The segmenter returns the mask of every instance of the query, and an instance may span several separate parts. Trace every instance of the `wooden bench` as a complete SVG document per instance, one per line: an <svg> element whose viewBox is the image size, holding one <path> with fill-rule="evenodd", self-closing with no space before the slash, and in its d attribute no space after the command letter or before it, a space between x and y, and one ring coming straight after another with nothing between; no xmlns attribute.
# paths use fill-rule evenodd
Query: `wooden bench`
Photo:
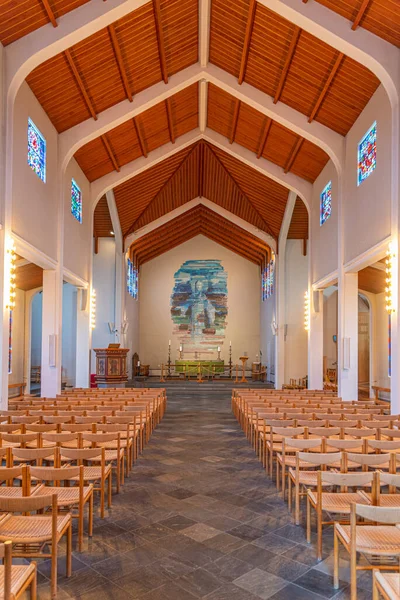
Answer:
<svg viewBox="0 0 400 600"><path fill-rule="evenodd" d="M26 383L16 383L12 384L8 384L8 396L9 398L22 397L24 396L25 389L26 387ZM18 393L11 393L9 392L15 389Z"/></svg>

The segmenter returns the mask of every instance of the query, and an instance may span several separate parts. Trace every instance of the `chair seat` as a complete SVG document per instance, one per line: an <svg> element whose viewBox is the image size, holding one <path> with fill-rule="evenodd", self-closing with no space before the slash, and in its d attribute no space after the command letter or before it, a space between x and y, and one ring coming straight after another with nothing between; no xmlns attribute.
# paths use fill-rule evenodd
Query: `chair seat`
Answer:
<svg viewBox="0 0 400 600"><path fill-rule="evenodd" d="M35 565L36 564L32 563L28 565L12 565L11 570L11 596L17 596L27 580L34 574L35 570ZM4 598L4 578L5 570L4 565L0 565L0 598Z"/></svg>
<svg viewBox="0 0 400 600"><path fill-rule="evenodd" d="M381 494L379 498L379 506L388 507L399 507L400 509L400 494L395 494L397 493L392 494L388 493L390 494ZM371 501L371 495L372 494L363 492L363 495ZM0 489L0 494L1 492L1 487Z"/></svg>
<svg viewBox="0 0 400 600"><path fill-rule="evenodd" d="M52 515L15 516L10 514L5 519L0 522L0 542L11 540L13 544L20 543L28 543L26 544L43 543L52 540ZM57 516L57 531L60 537L71 521L71 514Z"/></svg>
<svg viewBox="0 0 400 600"><path fill-rule="evenodd" d="M1 488L0 486L0 497L18 498L23 497L23 488L19 486L15 486L11 487L2 486Z"/></svg>
<svg viewBox="0 0 400 600"><path fill-rule="evenodd" d="M71 487L57 487L41 485L37 487L37 488L33 493L34 496L51 496L55 493L57 493L57 502L58 506L71 506L79 503L79 486ZM83 497L85 503L90 495L93 489L91 485L83 487Z"/></svg>
<svg viewBox="0 0 400 600"><path fill-rule="evenodd" d="M286 455L285 458L285 465L288 467L295 467L296 465L296 456L290 455ZM299 464L300 468L304 468L309 467L310 462L303 461L299 461ZM283 460L282 454L277 454L277 459L280 464L282 464Z"/></svg>
<svg viewBox="0 0 400 600"><path fill-rule="evenodd" d="M100 466L84 466L84 472L83 477L85 481L96 481L101 479L102 475L102 471ZM111 465L109 464L105 466L104 474L106 478L108 476L111 470ZM79 476L70 479L72 481L79 481Z"/></svg>
<svg viewBox="0 0 400 600"><path fill-rule="evenodd" d="M299 481L301 485L316 487L318 478L318 471L300 471L299 477ZM290 468L289 473L294 483L296 478L296 473L295 469ZM323 482L323 487L329 487L331 484Z"/></svg>
<svg viewBox="0 0 400 600"><path fill-rule="evenodd" d="M377 581L380 585L389 599L392 600L400 600L400 573L387 573L377 572L375 575Z"/></svg>
<svg viewBox="0 0 400 600"><path fill-rule="evenodd" d="M357 526L356 541L356 550L364 554L391 555L400 555L400 530L397 526L383 525L376 526L364 525ZM350 526L347 525L335 524L336 530L346 544L350 544Z"/></svg>
<svg viewBox="0 0 400 600"><path fill-rule="evenodd" d="M353 493L328 493L324 492L322 495L322 510L323 510L329 513L333 513L350 514L351 506L352 503L364 504L369 505L370 503L369 499L362 494L357 492ZM316 491L309 490L308 495L315 507L318 503Z"/></svg>

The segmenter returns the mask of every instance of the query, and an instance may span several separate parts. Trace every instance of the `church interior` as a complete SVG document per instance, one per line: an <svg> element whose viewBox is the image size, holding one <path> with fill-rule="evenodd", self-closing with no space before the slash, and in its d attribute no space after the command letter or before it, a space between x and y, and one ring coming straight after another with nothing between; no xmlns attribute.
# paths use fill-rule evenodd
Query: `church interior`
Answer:
<svg viewBox="0 0 400 600"><path fill-rule="evenodd" d="M0 598L7 600L289 600L400 600L400 195L400 0L0 0L0 539Z"/></svg>

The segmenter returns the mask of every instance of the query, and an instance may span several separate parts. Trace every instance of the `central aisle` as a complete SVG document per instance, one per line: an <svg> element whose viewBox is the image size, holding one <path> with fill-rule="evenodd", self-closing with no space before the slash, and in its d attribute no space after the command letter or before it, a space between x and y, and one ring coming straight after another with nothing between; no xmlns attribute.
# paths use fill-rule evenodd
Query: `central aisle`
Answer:
<svg viewBox="0 0 400 600"><path fill-rule="evenodd" d="M86 544L84 554L75 553L74 573L71 579L60 578L60 600L71 597L83 600L127 600L137 598L148 600L190 600L197 597L212 600L249 600L272 598L276 600L316 600L320 598L348 598L347 582L339 592L333 590L331 577L322 570L328 570L329 560L312 569L316 563L314 550L306 545L303 527L293 526L285 505L258 462L231 413L230 397L231 389L222 384L168 385L168 408L163 420L156 430L119 496L113 497L113 507L105 521L96 519L93 542ZM370 591L360 591L359 600L372 597ZM39 571L46 573L45 567L39 564Z"/></svg>

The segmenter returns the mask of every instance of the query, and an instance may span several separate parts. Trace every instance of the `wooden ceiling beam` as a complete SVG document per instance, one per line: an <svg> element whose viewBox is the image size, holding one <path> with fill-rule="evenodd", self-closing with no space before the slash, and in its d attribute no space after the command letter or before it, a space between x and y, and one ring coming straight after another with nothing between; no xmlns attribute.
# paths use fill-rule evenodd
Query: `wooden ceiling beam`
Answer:
<svg viewBox="0 0 400 600"><path fill-rule="evenodd" d="M230 144L234 143L235 138L238 121L241 102L237 98L234 111L231 134L229 140Z"/></svg>
<svg viewBox="0 0 400 600"><path fill-rule="evenodd" d="M53 27L57 27L59 25L58 24L53 11L50 5L49 0L41 0L41 2L46 13L49 19L53 26Z"/></svg>
<svg viewBox="0 0 400 600"><path fill-rule="evenodd" d="M359 9L357 14L351 27L353 31L356 30L360 23L365 13L371 2L371 0L363 0L363 1Z"/></svg>
<svg viewBox="0 0 400 600"><path fill-rule="evenodd" d="M256 264L260 264L260 259L256 258L253 254L249 254L242 249L239 245L234 245L225 238L221 237L218 233L213 230L208 229L206 226L203 226L203 235L204 235L219 244L225 247L229 250Z"/></svg>
<svg viewBox="0 0 400 600"><path fill-rule="evenodd" d="M264 151L267 144L269 134L272 123L272 119L268 117L267 118L263 133L261 138L259 147L257 153L257 157L258 159L262 156Z"/></svg>
<svg viewBox="0 0 400 600"><path fill-rule="evenodd" d="M130 102L132 102L133 98L124 62L122 55L120 46L115 29L114 25L112 23L108 28L115 56L118 66L120 73L121 78L125 91L127 97Z"/></svg>
<svg viewBox="0 0 400 600"><path fill-rule="evenodd" d="M303 138L299 136L292 150L288 160L284 169L284 172L287 173L289 172L301 148L304 141L304 138Z"/></svg>
<svg viewBox="0 0 400 600"><path fill-rule="evenodd" d="M168 75L166 63L166 57L165 50L164 37L162 27L161 11L160 0L153 0L153 8L157 39L159 56L161 73L162 73L162 78L165 83L168 83Z"/></svg>
<svg viewBox="0 0 400 600"><path fill-rule="evenodd" d="M149 233L145 235L136 242L133 243L131 247L135 248L136 253L145 250L146 250L150 247L155 247L160 246L167 240L172 238L192 225L200 220L200 211L189 211L176 218L175 218Z"/></svg>
<svg viewBox="0 0 400 600"><path fill-rule="evenodd" d="M308 122L311 123L315 117L327 94L335 76L344 58L344 54L339 52L337 56L334 64L331 70L322 90L319 96L316 101L309 117Z"/></svg>
<svg viewBox="0 0 400 600"><path fill-rule="evenodd" d="M97 120L97 115L93 106L92 102L90 98L83 82L80 74L75 64L69 49L67 49L63 52L66 58L73 75L76 83L83 97L89 111L94 120Z"/></svg>
<svg viewBox="0 0 400 600"><path fill-rule="evenodd" d="M217 227L222 231L226 232L228 236L234 234L234 237L241 241L241 243L250 244L257 247L263 252L270 247L260 239L247 232L240 227L225 219L218 214L209 209L204 208L205 219Z"/></svg>
<svg viewBox="0 0 400 600"><path fill-rule="evenodd" d="M284 87L285 83L291 64L296 48L301 31L301 29L297 26L295 26L288 51L286 57L284 65L281 73L277 88L275 93L273 102L277 103L279 100Z"/></svg>
<svg viewBox="0 0 400 600"><path fill-rule="evenodd" d="M218 224L211 223L205 218L202 223L202 228L206 230L215 235L218 240L222 240L231 246L230 247L236 251L243 249L246 253L246 255L252 256L256 261L261 262L264 257L264 253L258 252L255 248L248 244L243 243L219 229Z"/></svg>
<svg viewBox="0 0 400 600"><path fill-rule="evenodd" d="M107 138L106 134L105 134L101 136L101 140L107 152L110 159L113 164L114 169L118 172L120 172L120 168L119 166L116 158L109 142Z"/></svg>
<svg viewBox="0 0 400 600"><path fill-rule="evenodd" d="M201 199L203 197L204 183L204 145L202 142L199 147L200 156L199 157L198 181L198 194Z"/></svg>
<svg viewBox="0 0 400 600"><path fill-rule="evenodd" d="M146 148L146 142L145 138L141 133L138 125L137 120L134 116L133 118L133 122L138 140L140 148L142 155L147 159L148 155Z"/></svg>
<svg viewBox="0 0 400 600"><path fill-rule="evenodd" d="M171 98L166 98L165 103L167 114L168 127L170 139L171 143L174 144L175 143L175 139L174 126L172 113Z"/></svg>
<svg viewBox="0 0 400 600"><path fill-rule="evenodd" d="M181 231L175 231L173 236L169 237L167 241L150 248L144 252L141 252L140 249L135 249L137 258L141 263L146 262L166 252L193 237L200 234L200 223L195 223Z"/></svg>
<svg viewBox="0 0 400 600"><path fill-rule="evenodd" d="M256 7L256 0L250 0L250 4L249 9L246 27L245 36L242 53L238 83L242 84L245 77L250 46L254 22Z"/></svg>

